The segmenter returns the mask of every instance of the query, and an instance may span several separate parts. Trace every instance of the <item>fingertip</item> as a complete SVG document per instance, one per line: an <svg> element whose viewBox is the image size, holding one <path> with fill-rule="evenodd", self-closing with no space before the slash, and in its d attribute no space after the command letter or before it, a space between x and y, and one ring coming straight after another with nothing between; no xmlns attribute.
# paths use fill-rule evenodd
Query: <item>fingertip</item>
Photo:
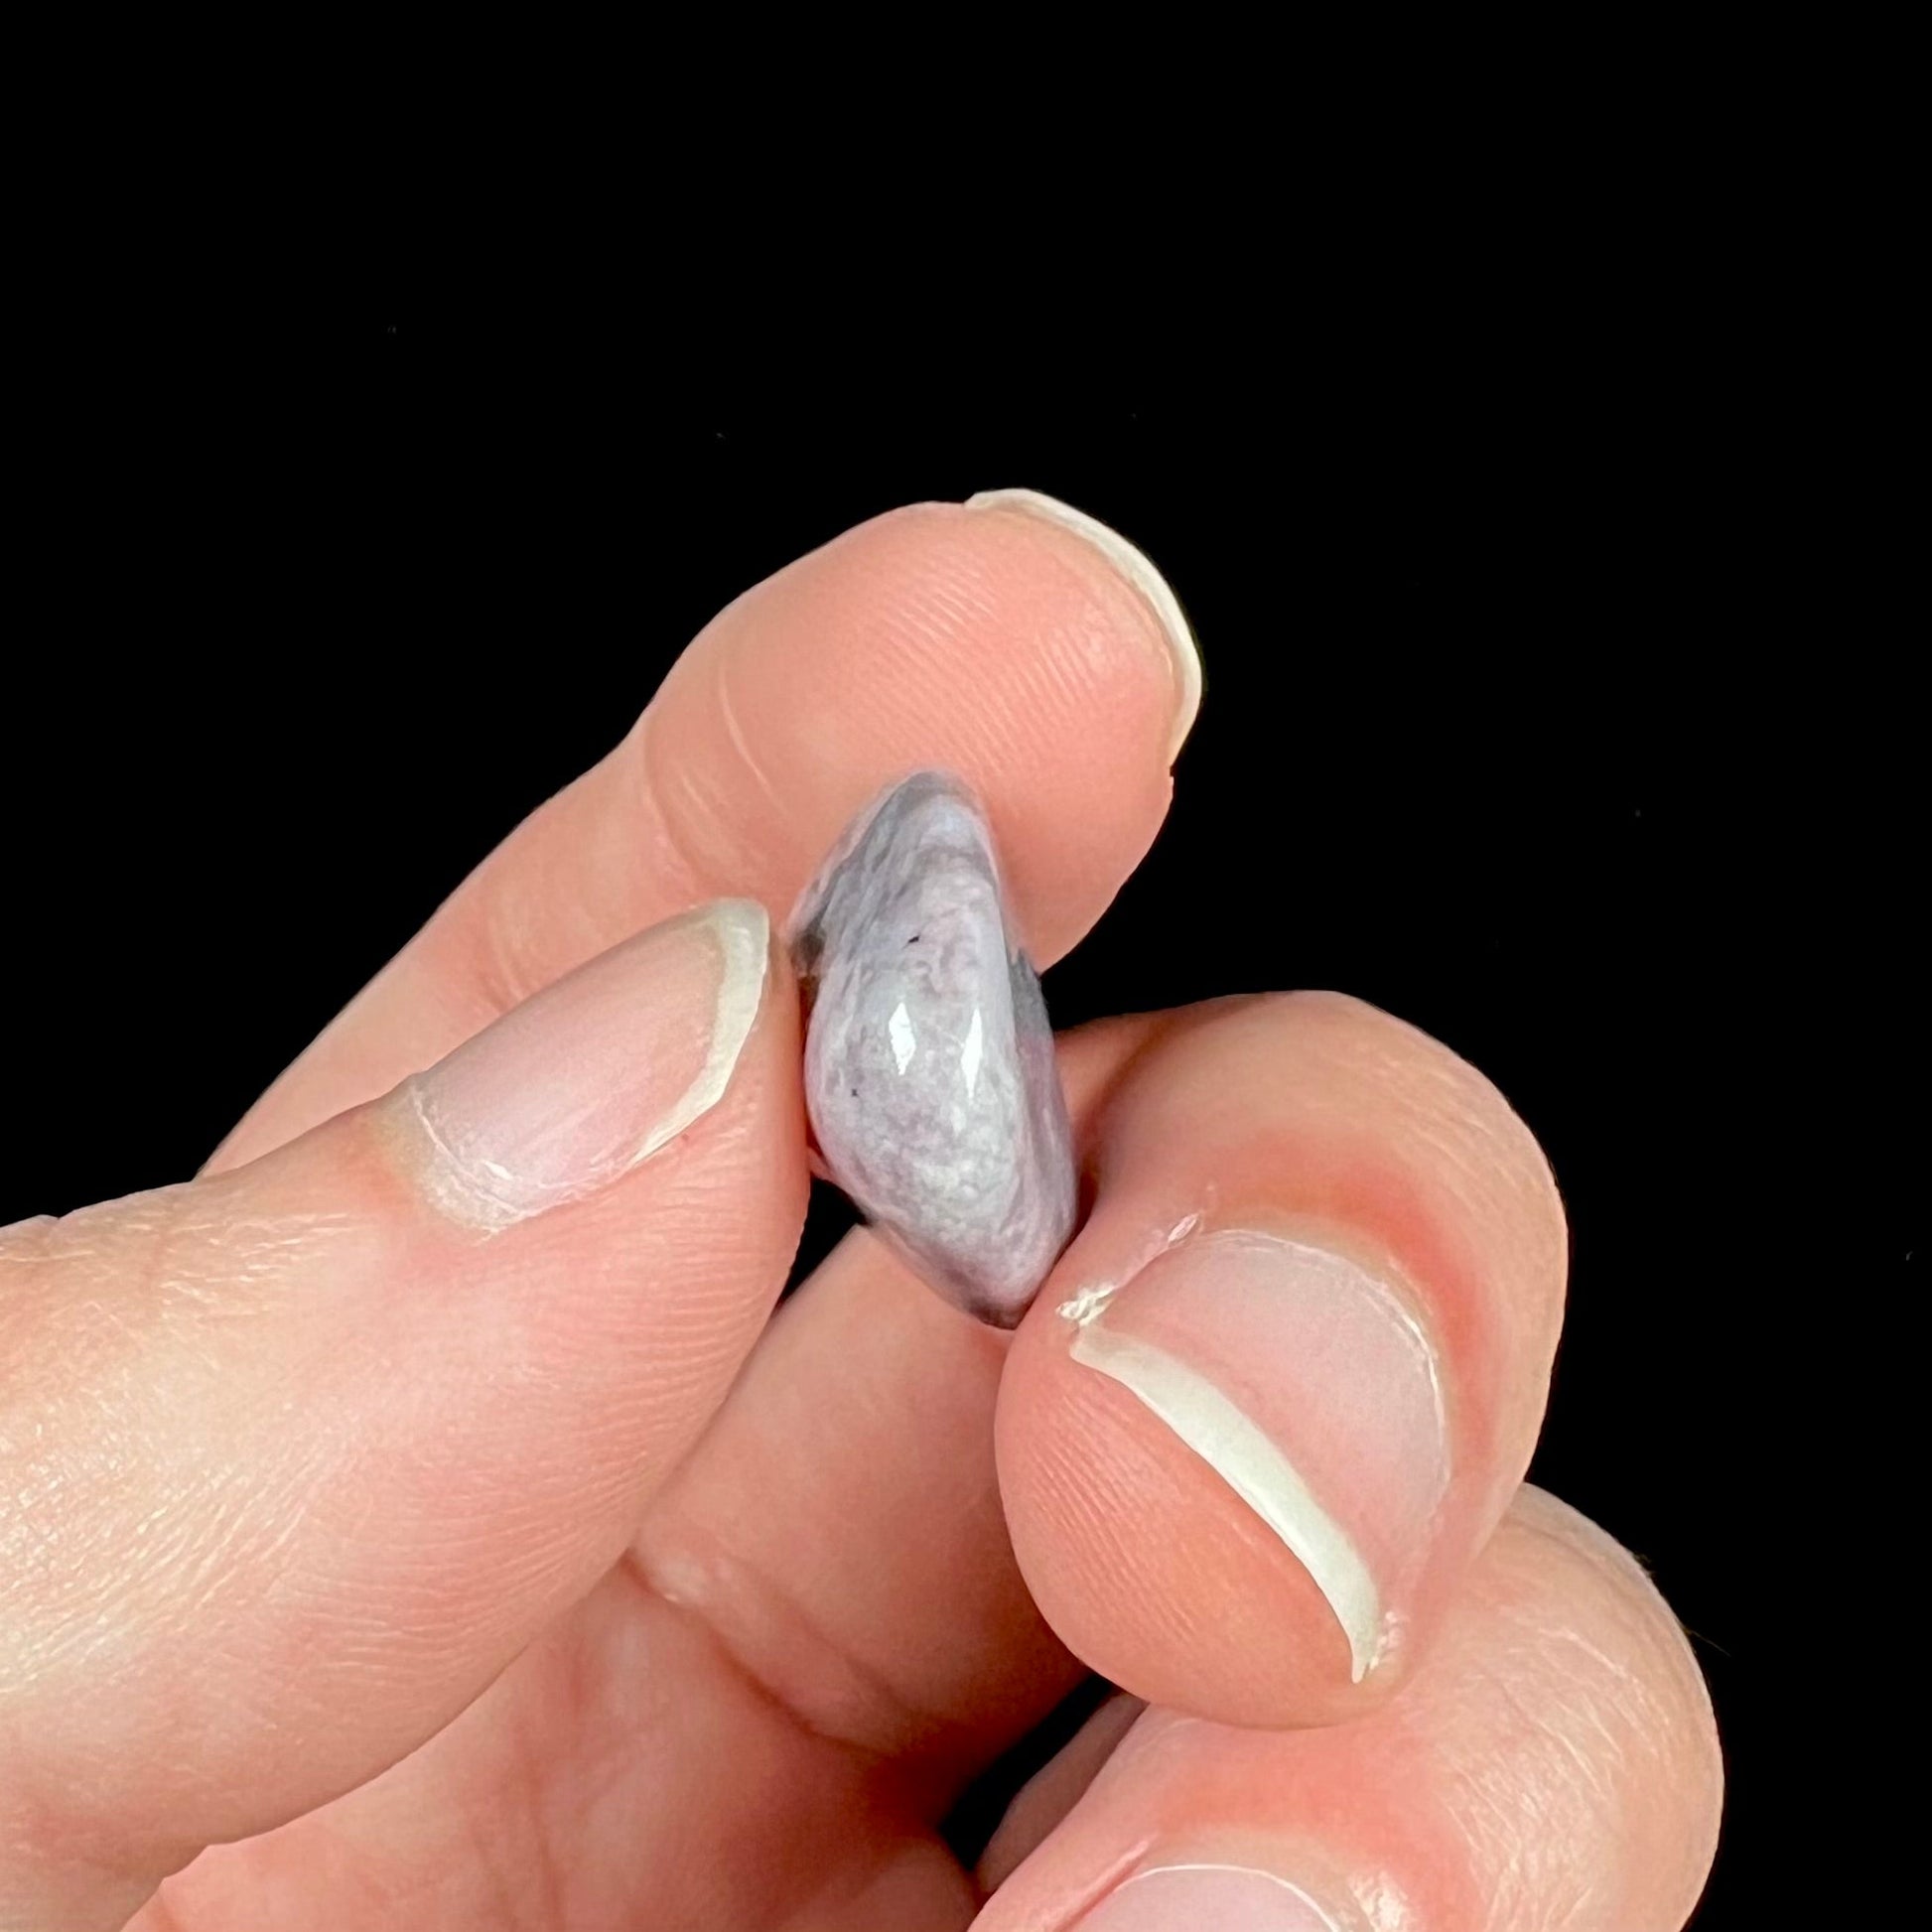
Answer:
<svg viewBox="0 0 1932 1932"><path fill-rule="evenodd" d="M1703 1687L1674 1633L1674 1620L1637 1564L1592 1525L1550 1498L1525 1490L1469 1572L1434 1651L1398 1700L1352 1724L1319 1729L1233 1727L1158 1707L1143 1714L1098 1777L990 1903L985 1924L1014 1930L1183 1924L1316 1926L1476 1925L1517 1932L1559 1924L1661 1932L1686 1923L1709 1876L1722 1792Z"/></svg>
<svg viewBox="0 0 1932 1932"><path fill-rule="evenodd" d="M1217 1469L1154 1421L1127 1386L1070 1364L1029 1317L1007 1359L996 1416L996 1451L1009 1530L1022 1574L1044 1620L1084 1665L1140 1698L1238 1725L1289 1725L1339 1721L1381 1697L1386 1677L1358 1687L1348 1634L1312 1574L1263 1518L1244 1504Z"/></svg>
<svg viewBox="0 0 1932 1932"><path fill-rule="evenodd" d="M1086 929L1152 842L1170 799L1169 750L1179 692L1169 633L1147 598L1100 549L1041 517L927 502L891 511L855 527L738 600L708 626L670 675L622 757L649 766L650 839L689 877L739 879L781 917L843 827L889 782L918 768L946 768L982 799L993 824L1021 928L1036 961L1050 962Z"/></svg>
<svg viewBox="0 0 1932 1932"><path fill-rule="evenodd" d="M1192 704L1156 605L1101 548L1040 515L927 502L894 510L857 526L740 595L693 639L622 743L511 833L221 1145L210 1167L232 1167L395 1085L578 964L683 907L722 892L755 898L781 921L846 824L887 785L917 769L946 768L974 789L992 821L1018 928L1035 965L1051 964L1087 932L1154 842L1172 797L1170 741Z"/></svg>
<svg viewBox="0 0 1932 1932"><path fill-rule="evenodd" d="M1001 1393L998 1436L1003 1492L1020 1564L1055 1631L1080 1658L1135 1694L1232 1724L1311 1725L1353 1719L1390 1699L1426 1652L1465 1570L1520 1480L1542 1408L1562 1287L1561 1218L1537 1182L1548 1168L1495 1089L1439 1044L1360 1003L1328 994L1231 1002L1151 1030L1107 1094L1091 1162L1099 1186L1092 1213L1017 1335Z"/></svg>
<svg viewBox="0 0 1932 1932"><path fill-rule="evenodd" d="M1644 1748L1655 1754L1675 1831L1665 1834L1678 1851L1691 1896L1711 1864L1722 1821L1725 1780L1724 1750L1710 1688L1687 1629L1638 1556L1590 1518L1562 1499L1534 1485L1524 1483L1481 1559L1476 1576L1480 1594L1505 1608L1555 1597L1580 1609L1575 1623L1595 1622L1599 1635L1578 1626L1572 1636L1580 1669L1578 1689L1621 1710ZM1539 1610L1540 1627L1547 1637L1562 1630ZM1615 1670L1602 1667L1606 1655L1622 1660Z"/></svg>
<svg viewBox="0 0 1932 1932"><path fill-rule="evenodd" d="M1191 731L1199 710L1203 685L1201 654L1195 632L1168 579L1139 547L1091 515L1042 492L1023 487L980 491L967 499L965 509L978 512L1004 511L1048 523L1073 535L1140 596L1153 613L1161 634L1173 684L1169 759L1175 758Z"/></svg>

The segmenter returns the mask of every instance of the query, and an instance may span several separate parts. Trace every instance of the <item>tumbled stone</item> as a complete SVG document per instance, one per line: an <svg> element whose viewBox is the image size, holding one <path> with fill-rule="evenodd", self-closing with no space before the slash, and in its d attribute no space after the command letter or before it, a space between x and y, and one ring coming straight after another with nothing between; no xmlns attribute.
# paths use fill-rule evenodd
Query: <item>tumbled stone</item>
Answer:
<svg viewBox="0 0 1932 1932"><path fill-rule="evenodd" d="M1073 1230L1075 1190L1069 1129L1038 978L1011 934L990 830L970 792L948 773L917 772L889 790L855 821L799 902L791 923L793 959L809 1003L803 1081L811 1125L823 1170L934 1287L963 1310L999 1326L1016 1324Z"/></svg>

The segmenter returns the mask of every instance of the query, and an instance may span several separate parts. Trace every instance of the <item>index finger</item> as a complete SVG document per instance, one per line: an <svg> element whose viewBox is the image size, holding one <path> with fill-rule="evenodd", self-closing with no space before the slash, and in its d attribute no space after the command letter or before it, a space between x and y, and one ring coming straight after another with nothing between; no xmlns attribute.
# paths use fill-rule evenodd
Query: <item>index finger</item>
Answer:
<svg viewBox="0 0 1932 1932"><path fill-rule="evenodd" d="M536 990L639 928L713 896L756 897L779 919L846 822L883 784L918 765L949 766L980 792L1001 845L1020 928L1042 965L1067 950L1091 925L1154 841L1172 792L1167 770L1199 702L1199 661L1173 594L1138 550L1082 514L1032 492L1003 490L962 505L926 504L896 510L857 527L738 598L688 647L633 730L613 753L514 830L246 1115L210 1161L215 1170L239 1165L422 1069Z"/></svg>

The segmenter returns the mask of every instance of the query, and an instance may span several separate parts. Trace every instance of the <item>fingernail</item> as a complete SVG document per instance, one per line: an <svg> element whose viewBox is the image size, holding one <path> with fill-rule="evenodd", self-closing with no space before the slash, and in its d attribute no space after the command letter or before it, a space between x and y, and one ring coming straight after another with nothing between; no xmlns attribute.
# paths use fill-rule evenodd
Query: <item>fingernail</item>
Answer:
<svg viewBox="0 0 1932 1932"><path fill-rule="evenodd" d="M432 1201L454 1220L494 1230L602 1189L658 1152L712 1108L723 1096L759 1007L768 958L768 921L760 904L725 898L652 928L585 965L522 1004L396 1093L388 1116L409 1164Z"/></svg>
<svg viewBox="0 0 1932 1932"><path fill-rule="evenodd" d="M1152 608L1162 627L1173 659L1176 685L1175 720L1168 755L1172 759L1188 736L1198 711L1202 686L1201 660L1193 632L1171 586L1149 558L1120 534L1085 513L1043 493L1027 489L981 491L966 500L968 509L1006 509L1031 514L1061 526L1091 544Z"/></svg>
<svg viewBox="0 0 1932 1932"><path fill-rule="evenodd" d="M1339 1924L1299 1887L1271 1873L1251 1867L1217 1864L1187 1864L1155 1867L1133 1874L1078 1922L1077 1932L1192 1932L1213 1928L1215 1932L1342 1932Z"/></svg>
<svg viewBox="0 0 1932 1932"><path fill-rule="evenodd" d="M1449 1474L1448 1437L1436 1351L1403 1291L1351 1256L1311 1241L1239 1227L1197 1234L1163 1252L1123 1286L1087 1291L1058 1310L1075 1324L1072 1358L1119 1382L1210 1466L1281 1537L1320 1589L1347 1637L1353 1681L1360 1682L1387 1651L1402 1591L1418 1570Z"/></svg>

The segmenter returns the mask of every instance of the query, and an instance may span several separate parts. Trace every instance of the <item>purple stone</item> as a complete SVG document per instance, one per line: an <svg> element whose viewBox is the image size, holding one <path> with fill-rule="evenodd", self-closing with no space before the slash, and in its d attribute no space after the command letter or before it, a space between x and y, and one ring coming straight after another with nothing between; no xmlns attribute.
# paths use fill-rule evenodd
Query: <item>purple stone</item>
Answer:
<svg viewBox="0 0 1932 1932"><path fill-rule="evenodd" d="M989 827L972 794L945 772L919 772L895 785L857 818L800 900L791 922L793 959L809 1004L804 1072L806 1102L819 1156L827 1174L947 1300L996 1326L1015 1326L1073 1231L1075 1189L1069 1128L1038 978L1011 935Z"/></svg>

